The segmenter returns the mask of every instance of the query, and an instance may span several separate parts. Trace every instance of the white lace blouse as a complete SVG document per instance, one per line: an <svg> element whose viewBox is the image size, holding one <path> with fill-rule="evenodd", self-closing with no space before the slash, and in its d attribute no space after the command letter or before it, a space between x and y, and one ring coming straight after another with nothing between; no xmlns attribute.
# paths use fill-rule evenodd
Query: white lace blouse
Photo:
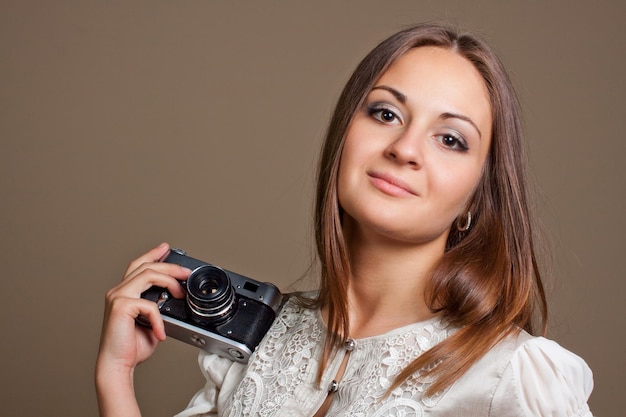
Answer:
<svg viewBox="0 0 626 417"><path fill-rule="evenodd" d="M187 408L176 417L214 416L311 417L325 400L330 389L337 390L326 416L378 417L461 416L552 416L591 416L587 401L593 386L591 371L583 360L554 342L541 337L533 337L524 332L506 339L490 351L458 380L444 391L430 397L423 395L431 382L422 378L408 380L386 397L386 392L394 378L408 363L455 331L437 318L403 327L379 336L350 341L345 350L333 358L323 375L321 386L315 382L326 329L319 311L303 308L290 298L246 366L211 354L201 353L199 359L201 369L207 380L206 386L194 396ZM347 350L351 351L342 379L336 385L333 380Z"/></svg>

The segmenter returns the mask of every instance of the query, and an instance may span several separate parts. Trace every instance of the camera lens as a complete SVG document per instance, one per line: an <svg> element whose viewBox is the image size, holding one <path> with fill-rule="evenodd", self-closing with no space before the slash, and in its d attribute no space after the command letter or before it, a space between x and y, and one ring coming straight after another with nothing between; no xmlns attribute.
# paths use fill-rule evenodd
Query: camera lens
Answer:
<svg viewBox="0 0 626 417"><path fill-rule="evenodd" d="M193 272L187 281L187 303L190 310L198 316L196 318L206 322L219 322L230 317L235 303L235 293L229 279L224 271L217 267L208 265L200 268Z"/></svg>

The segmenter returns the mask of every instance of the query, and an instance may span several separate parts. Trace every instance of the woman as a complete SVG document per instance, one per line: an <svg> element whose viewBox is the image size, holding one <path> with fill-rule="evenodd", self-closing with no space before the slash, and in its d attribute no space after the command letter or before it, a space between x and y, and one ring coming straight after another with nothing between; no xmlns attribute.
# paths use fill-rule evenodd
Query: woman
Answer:
<svg viewBox="0 0 626 417"><path fill-rule="evenodd" d="M316 239L321 268L320 291L290 297L247 366L202 352L199 362L208 382L179 416L204 415L325 416L545 416L591 416L586 402L592 387L591 372L582 360L555 343L535 334L533 319L538 311L540 333L545 333L547 308L533 247L533 234L526 196L525 167L518 106L512 86L498 58L480 39L444 26L428 24L401 31L378 45L358 66L339 99L321 155L316 200ZM139 414L132 386L132 373L136 364L148 358L164 335L163 324L154 303L139 299L139 294L153 284L168 288L174 296L183 297L176 279L185 279L190 272L176 265L157 262L169 249L163 244L132 262L122 283L109 292L96 376L101 415ZM135 326L134 320L140 313L152 322L152 332Z"/></svg>

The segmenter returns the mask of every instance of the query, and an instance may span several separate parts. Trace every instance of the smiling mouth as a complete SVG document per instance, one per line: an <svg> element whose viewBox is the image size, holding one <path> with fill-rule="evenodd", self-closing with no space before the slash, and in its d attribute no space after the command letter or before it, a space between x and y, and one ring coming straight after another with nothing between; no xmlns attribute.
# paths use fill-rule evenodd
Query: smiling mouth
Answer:
<svg viewBox="0 0 626 417"><path fill-rule="evenodd" d="M386 194L398 197L402 197L417 196L417 193L404 181L398 178L385 174L373 172L369 172L368 175L370 182L379 190Z"/></svg>

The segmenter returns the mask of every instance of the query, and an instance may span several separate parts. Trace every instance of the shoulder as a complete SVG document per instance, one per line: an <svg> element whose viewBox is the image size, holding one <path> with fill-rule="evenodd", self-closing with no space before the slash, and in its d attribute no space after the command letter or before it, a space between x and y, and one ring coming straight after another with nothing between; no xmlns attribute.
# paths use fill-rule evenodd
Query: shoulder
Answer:
<svg viewBox="0 0 626 417"><path fill-rule="evenodd" d="M494 348L494 354L509 357L504 363L500 380L495 390L492 398L491 415L509 415L506 411L514 407L521 415L534 416L550 415L555 417L564 416L591 416L587 402L589 396L593 388L592 372L583 359L551 340L541 337L533 337L521 331L518 335L508 337Z"/></svg>

